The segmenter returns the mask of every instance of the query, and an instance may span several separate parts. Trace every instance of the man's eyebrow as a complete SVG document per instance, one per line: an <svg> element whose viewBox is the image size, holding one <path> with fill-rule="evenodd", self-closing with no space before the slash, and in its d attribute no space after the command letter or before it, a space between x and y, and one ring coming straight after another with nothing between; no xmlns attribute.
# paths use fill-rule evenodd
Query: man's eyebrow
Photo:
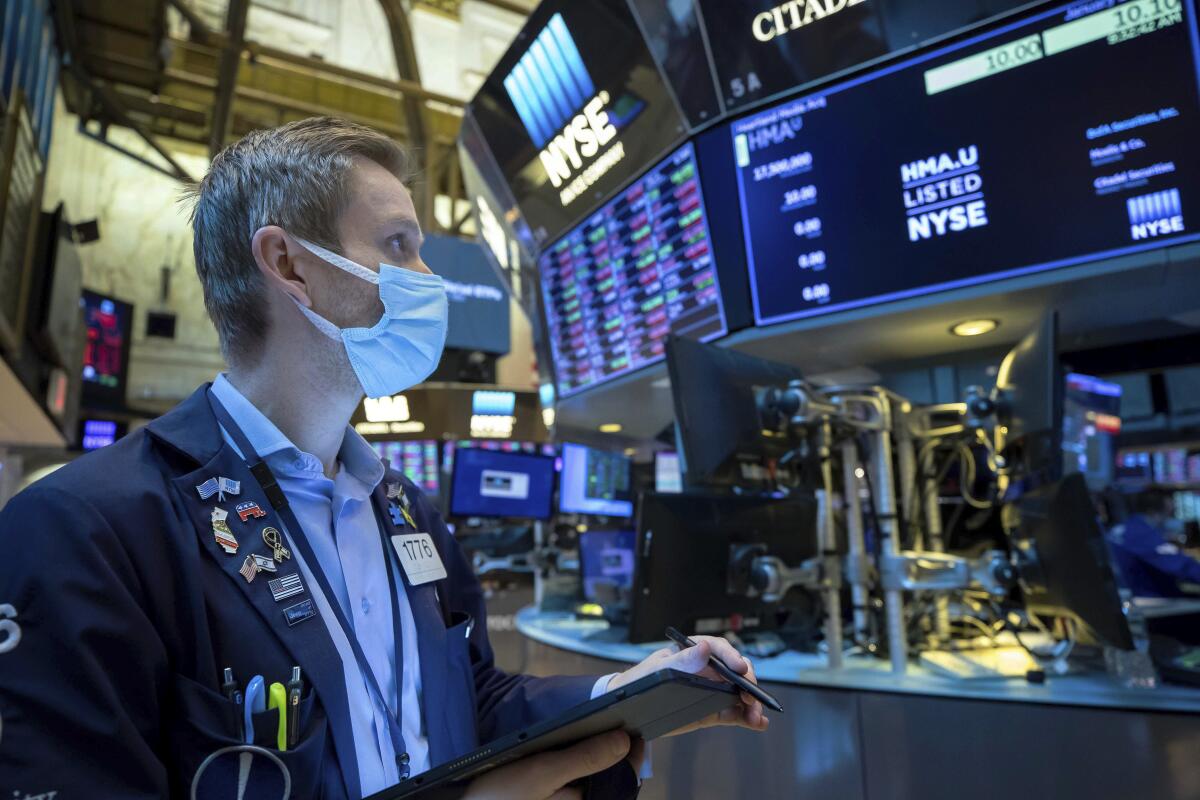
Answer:
<svg viewBox="0 0 1200 800"><path fill-rule="evenodd" d="M414 218L408 217L399 217L388 221L388 227L396 231L407 235L419 241L424 239L419 223Z"/></svg>

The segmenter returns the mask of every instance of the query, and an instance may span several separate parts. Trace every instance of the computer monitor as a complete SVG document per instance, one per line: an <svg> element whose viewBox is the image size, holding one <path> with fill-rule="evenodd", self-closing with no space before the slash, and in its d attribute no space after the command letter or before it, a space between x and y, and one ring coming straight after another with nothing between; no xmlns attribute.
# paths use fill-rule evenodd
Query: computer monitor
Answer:
<svg viewBox="0 0 1200 800"><path fill-rule="evenodd" d="M130 304L86 289L82 294L80 302L83 310L86 335L82 373L83 387L82 398L85 405L109 407L123 407L125 403L134 307Z"/></svg>
<svg viewBox="0 0 1200 800"><path fill-rule="evenodd" d="M1058 316L1053 310L1043 318L1040 324L1010 351L1001 364L996 381L996 405L997 421L1002 428L1005 456L1027 475L1042 473L1052 478L1058 477L1062 464L1063 396L1063 377L1057 356Z"/></svg>
<svg viewBox="0 0 1200 800"><path fill-rule="evenodd" d="M796 493L786 499L689 493L677 494L645 493L641 498L638 516L635 572L630 627L630 642L661 641L668 624L684 631L717 635L730 630L770 630L778 627L787 615L786 605L764 603L761 599L730 593L731 571L730 564L736 548L749 544L764 544L767 554L779 557L791 567L819 554L816 499L810 494Z"/></svg>
<svg viewBox="0 0 1200 800"><path fill-rule="evenodd" d="M1066 388L1064 397L1063 444L1063 474L1082 472L1091 491L1102 491L1114 482L1116 475L1116 459L1115 438L1121 431L1120 413L1122 390L1121 386L1092 376L1072 373L1066 376Z"/></svg>
<svg viewBox="0 0 1200 800"><path fill-rule="evenodd" d="M633 516L629 458L620 453L604 451L577 444L563 444L562 449L562 471L560 484L559 511L567 513L628 518Z"/></svg>
<svg viewBox="0 0 1200 800"><path fill-rule="evenodd" d="M1032 613L1072 618L1082 624L1089 639L1130 651L1134 646L1130 629L1124 614L1110 555L1082 474L1077 473L1025 493L1017 503L1020 521L1014 541L1017 568L1026 606Z"/></svg>
<svg viewBox="0 0 1200 800"><path fill-rule="evenodd" d="M580 569L583 594L586 601L610 608L628 606L633 585L636 538L636 532L632 530L587 530L579 535L579 549Z"/></svg>
<svg viewBox="0 0 1200 800"><path fill-rule="evenodd" d="M660 451L655 454L655 491L661 493L679 493L683 491L683 485L682 472L679 454L675 452Z"/></svg>
<svg viewBox="0 0 1200 800"><path fill-rule="evenodd" d="M436 499L440 492L439 442L435 440L408 440L406 441L372 441L371 444L377 454L393 468L401 472L416 484L427 495Z"/></svg>
<svg viewBox="0 0 1200 800"><path fill-rule="evenodd" d="M803 377L797 368L760 359L715 346L673 336L668 340L666 354L676 417L676 427L685 485L691 489L739 487L760 490L774 488L777 476L777 461L795 445L785 438L764 435L759 413L758 393L767 388L785 388L790 381Z"/></svg>
<svg viewBox="0 0 1200 800"><path fill-rule="evenodd" d="M555 472L553 458L539 455L500 452L478 448L458 449L455 459L450 498L450 514L457 517L474 517L548 519L551 515Z"/></svg>

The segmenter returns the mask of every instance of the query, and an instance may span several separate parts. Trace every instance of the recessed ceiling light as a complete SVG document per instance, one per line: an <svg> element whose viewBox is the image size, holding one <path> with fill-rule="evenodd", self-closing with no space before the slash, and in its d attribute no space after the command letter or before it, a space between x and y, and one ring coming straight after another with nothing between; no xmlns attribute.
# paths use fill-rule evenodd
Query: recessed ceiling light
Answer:
<svg viewBox="0 0 1200 800"><path fill-rule="evenodd" d="M959 322L951 327L950 332L954 335L962 337L970 337L985 334L993 331L999 327L999 321L994 319L973 319Z"/></svg>
<svg viewBox="0 0 1200 800"><path fill-rule="evenodd" d="M600 425L598 429L601 433L615 434L622 431L623 427L620 423L606 423Z"/></svg>

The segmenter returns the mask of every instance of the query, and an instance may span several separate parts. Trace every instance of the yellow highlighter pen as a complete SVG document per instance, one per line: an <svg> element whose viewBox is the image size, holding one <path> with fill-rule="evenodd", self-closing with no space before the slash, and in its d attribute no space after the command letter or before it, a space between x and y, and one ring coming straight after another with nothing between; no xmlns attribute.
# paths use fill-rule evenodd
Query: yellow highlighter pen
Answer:
<svg viewBox="0 0 1200 800"><path fill-rule="evenodd" d="M277 749L282 752L287 750L288 739L287 712L288 714L287 691L283 683L275 682L270 685L268 696L268 708L278 708Z"/></svg>

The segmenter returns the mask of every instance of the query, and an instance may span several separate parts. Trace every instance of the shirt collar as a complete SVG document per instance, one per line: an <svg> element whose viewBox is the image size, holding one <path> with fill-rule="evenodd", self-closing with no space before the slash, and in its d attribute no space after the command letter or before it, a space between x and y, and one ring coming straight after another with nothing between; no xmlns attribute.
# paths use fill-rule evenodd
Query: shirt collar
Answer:
<svg viewBox="0 0 1200 800"><path fill-rule="evenodd" d="M323 471L319 460L313 455L302 451L260 411L221 372L213 382L212 391L240 427L244 435L262 459L270 464L273 469L287 475L296 476L322 475ZM385 469L374 449L348 425L338 455L338 460L347 473L373 491L384 477Z"/></svg>

